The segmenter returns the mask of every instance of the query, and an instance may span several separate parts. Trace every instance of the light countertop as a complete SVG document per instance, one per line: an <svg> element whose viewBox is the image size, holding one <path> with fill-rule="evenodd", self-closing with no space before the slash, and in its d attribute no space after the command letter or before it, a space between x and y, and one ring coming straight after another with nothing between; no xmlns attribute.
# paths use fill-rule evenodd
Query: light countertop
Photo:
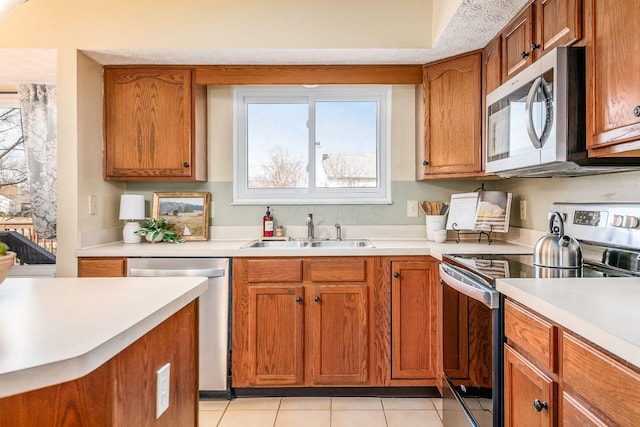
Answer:
<svg viewBox="0 0 640 427"><path fill-rule="evenodd" d="M408 239L370 238L375 248L275 248L259 248L241 249L241 247L253 240L226 240L192 241L178 244L164 243L146 243L126 244L119 242L76 250L76 255L80 257L106 257L115 256L138 257L142 256L157 257L235 257L284 256L374 256L431 255L441 260L442 253L532 253L532 247L496 240L489 246L485 239L480 243L476 240L462 240L458 244L453 239L440 244L424 239Z"/></svg>
<svg viewBox="0 0 640 427"><path fill-rule="evenodd" d="M515 300L636 366L640 368L640 278L566 278L561 279L497 279L497 290Z"/></svg>
<svg viewBox="0 0 640 427"><path fill-rule="evenodd" d="M199 277L176 278L102 278L6 279L0 286L0 398L76 379L90 373L192 301L207 290L207 279Z"/></svg>

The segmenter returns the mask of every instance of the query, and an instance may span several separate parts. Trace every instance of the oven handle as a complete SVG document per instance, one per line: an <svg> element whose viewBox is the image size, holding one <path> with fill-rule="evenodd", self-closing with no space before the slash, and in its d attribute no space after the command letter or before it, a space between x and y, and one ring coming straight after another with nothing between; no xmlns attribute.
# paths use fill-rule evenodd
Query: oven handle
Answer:
<svg viewBox="0 0 640 427"><path fill-rule="evenodd" d="M449 264L441 263L439 267L441 281L462 294L482 303L491 309L497 309L499 306L499 293L485 283L487 282L471 272L457 268Z"/></svg>

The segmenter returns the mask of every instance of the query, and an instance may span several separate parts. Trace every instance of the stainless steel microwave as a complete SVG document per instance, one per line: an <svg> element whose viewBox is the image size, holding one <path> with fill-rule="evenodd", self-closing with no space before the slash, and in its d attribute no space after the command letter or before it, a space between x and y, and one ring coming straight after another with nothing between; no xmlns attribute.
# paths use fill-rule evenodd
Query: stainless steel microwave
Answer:
<svg viewBox="0 0 640 427"><path fill-rule="evenodd" d="M486 172L508 177L517 176L529 177L572 176L635 170L640 166L640 158L589 158L586 147L585 102L585 51L583 47L556 47L486 96Z"/></svg>

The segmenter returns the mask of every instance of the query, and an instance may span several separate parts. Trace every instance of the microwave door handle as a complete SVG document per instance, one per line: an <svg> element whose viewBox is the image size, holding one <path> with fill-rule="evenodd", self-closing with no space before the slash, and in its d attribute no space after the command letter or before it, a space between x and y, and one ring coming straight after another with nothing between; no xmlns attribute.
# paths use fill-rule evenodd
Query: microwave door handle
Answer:
<svg viewBox="0 0 640 427"><path fill-rule="evenodd" d="M532 144L536 149L540 149L543 144L542 137L539 137L536 132L533 121L533 108L532 108L536 93L538 90L543 88L544 83L544 79L540 75L533 83L529 91L526 99L525 106L526 126L528 135Z"/></svg>

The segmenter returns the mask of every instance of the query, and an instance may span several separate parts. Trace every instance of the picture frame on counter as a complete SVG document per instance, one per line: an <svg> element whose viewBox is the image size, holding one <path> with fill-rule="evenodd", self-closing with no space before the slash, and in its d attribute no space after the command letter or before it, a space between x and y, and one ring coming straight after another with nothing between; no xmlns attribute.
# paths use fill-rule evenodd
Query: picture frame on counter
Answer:
<svg viewBox="0 0 640 427"><path fill-rule="evenodd" d="M180 238L189 241L209 240L209 214L210 192L154 192L152 208L152 216L158 218L165 218L169 223L169 228L177 232Z"/></svg>

